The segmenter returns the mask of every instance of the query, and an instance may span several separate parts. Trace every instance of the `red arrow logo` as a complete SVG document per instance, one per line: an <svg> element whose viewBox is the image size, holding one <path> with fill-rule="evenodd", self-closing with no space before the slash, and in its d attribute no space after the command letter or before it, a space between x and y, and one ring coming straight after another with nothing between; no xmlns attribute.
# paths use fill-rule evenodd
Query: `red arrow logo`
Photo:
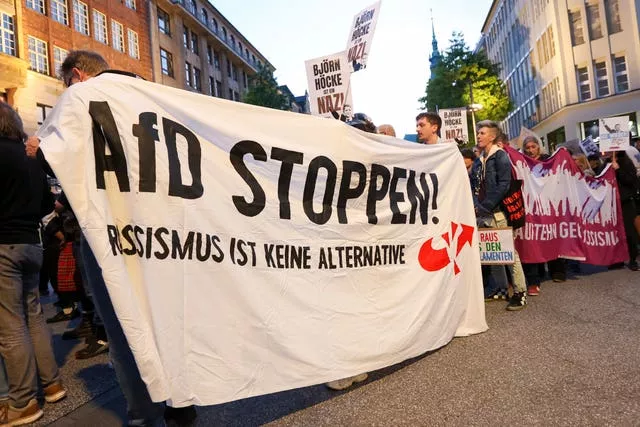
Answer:
<svg viewBox="0 0 640 427"><path fill-rule="evenodd" d="M429 238L421 247L418 256L418 260L422 268L427 271L434 272L446 268L453 260L454 266L454 274L457 275L461 271L455 259L452 260L449 254L449 250L455 241L456 250L455 255L456 259L466 244L471 248L475 227L451 222L451 232L442 234L442 239L446 243L445 247L438 249L434 248L433 243L433 238ZM461 230L456 239L456 234L459 228Z"/></svg>

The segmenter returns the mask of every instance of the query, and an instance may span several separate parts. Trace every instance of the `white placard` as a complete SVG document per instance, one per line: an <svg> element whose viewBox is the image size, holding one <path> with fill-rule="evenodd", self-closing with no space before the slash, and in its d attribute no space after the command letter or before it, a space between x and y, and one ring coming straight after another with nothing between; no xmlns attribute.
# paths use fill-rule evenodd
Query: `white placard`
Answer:
<svg viewBox="0 0 640 427"><path fill-rule="evenodd" d="M479 238L480 260L483 265L510 265L514 263L514 240L512 228L493 228L491 229L479 229Z"/></svg>
<svg viewBox="0 0 640 427"><path fill-rule="evenodd" d="M342 121L349 121L353 114L353 106L351 98L350 81L350 69L345 52L342 52L305 61L308 83L311 114L324 117L338 119Z"/></svg>
<svg viewBox="0 0 640 427"><path fill-rule="evenodd" d="M469 139L467 123L467 108L454 108L452 109L440 109L438 113L442 120L442 125L440 134L440 138L443 142L454 143L468 143Z"/></svg>
<svg viewBox="0 0 640 427"><path fill-rule="evenodd" d="M599 147L602 152L613 151L624 151L629 145L629 116L619 116L617 117L603 118L599 120Z"/></svg>
<svg viewBox="0 0 640 427"><path fill-rule="evenodd" d="M364 9L354 16L353 24L350 30L346 49L350 65L353 72L366 68L373 37L375 30L380 9L381 2L379 1L374 4Z"/></svg>

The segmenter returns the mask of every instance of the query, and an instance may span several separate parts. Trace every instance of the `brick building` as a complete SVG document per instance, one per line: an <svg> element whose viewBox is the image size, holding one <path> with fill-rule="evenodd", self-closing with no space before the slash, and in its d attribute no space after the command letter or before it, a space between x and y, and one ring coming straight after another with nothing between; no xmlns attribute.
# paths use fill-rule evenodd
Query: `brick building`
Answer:
<svg viewBox="0 0 640 427"><path fill-rule="evenodd" d="M32 134L42 122L64 89L62 82L57 77L60 65L70 50L85 49L96 51L105 57L111 67L134 72L148 79L152 80L151 48L149 44L149 2L144 0L0 0L0 96L16 108L23 119L27 133Z"/></svg>

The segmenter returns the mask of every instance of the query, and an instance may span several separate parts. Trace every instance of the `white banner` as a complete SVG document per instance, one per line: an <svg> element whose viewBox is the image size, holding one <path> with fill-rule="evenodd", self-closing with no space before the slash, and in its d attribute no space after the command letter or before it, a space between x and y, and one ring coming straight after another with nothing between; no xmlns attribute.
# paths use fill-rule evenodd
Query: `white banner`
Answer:
<svg viewBox="0 0 640 427"><path fill-rule="evenodd" d="M479 229L479 246L481 263L485 265L512 265L514 262L514 247L513 228L507 228Z"/></svg>
<svg viewBox="0 0 640 427"><path fill-rule="evenodd" d="M345 51L338 53L309 60L305 62L308 83L311 114L329 118L333 117L342 121L349 121L353 115L353 107L350 88L350 71Z"/></svg>
<svg viewBox="0 0 640 427"><path fill-rule="evenodd" d="M602 152L613 151L624 151L629 145L629 116L619 116L617 117L604 118L599 120L599 147Z"/></svg>
<svg viewBox="0 0 640 427"><path fill-rule="evenodd" d="M421 145L360 131L343 123L222 100L119 75L105 74L67 89L39 132L43 152L58 176L101 268L114 306L153 401L169 399L174 406L215 404L334 380L388 366L445 345L454 337L486 331L475 218L466 170L456 145Z"/></svg>
<svg viewBox="0 0 640 427"><path fill-rule="evenodd" d="M355 72L365 68L367 63L374 33L380 9L381 1L378 2L364 9L354 16L353 23L350 30L346 50L348 54L348 60L351 66L351 70Z"/></svg>
<svg viewBox="0 0 640 427"><path fill-rule="evenodd" d="M454 108L452 109L440 109L438 113L442 120L441 139L443 142L452 143L468 143L469 140L467 122L467 108Z"/></svg>

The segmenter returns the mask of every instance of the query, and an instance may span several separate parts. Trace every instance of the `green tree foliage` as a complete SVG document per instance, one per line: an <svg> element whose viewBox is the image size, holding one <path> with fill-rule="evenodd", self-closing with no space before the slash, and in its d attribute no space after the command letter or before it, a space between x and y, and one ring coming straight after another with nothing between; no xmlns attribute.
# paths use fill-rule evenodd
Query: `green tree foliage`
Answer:
<svg viewBox="0 0 640 427"><path fill-rule="evenodd" d="M476 112L476 121L487 119L498 121L504 120L512 107L506 88L499 77L500 65L492 63L483 52L474 53L465 43L462 33L454 32L448 49L435 69L433 78L428 82L425 96L419 99L425 109L433 111L437 108L451 108L468 106L472 104L482 104L482 109ZM470 85L473 89L473 103L471 97Z"/></svg>
<svg viewBox="0 0 640 427"><path fill-rule="evenodd" d="M266 67L261 67L257 74L249 77L249 89L244 97L244 103L282 110L287 110L289 106L289 102L286 96L279 91L277 82L271 71Z"/></svg>

